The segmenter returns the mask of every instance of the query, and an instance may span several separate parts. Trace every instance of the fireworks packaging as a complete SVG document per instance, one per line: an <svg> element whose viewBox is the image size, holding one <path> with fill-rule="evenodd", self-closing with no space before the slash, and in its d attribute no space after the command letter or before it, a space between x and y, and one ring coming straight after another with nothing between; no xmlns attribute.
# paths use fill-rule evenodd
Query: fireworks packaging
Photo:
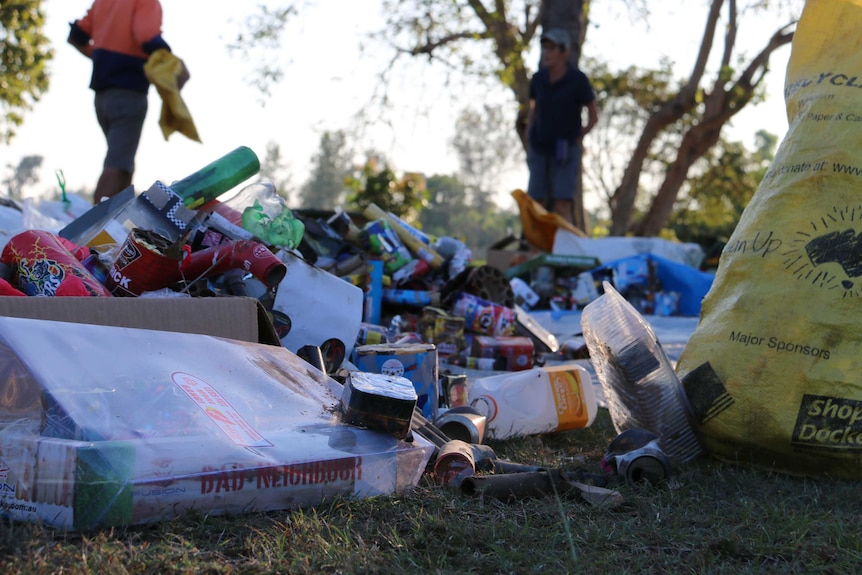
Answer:
<svg viewBox="0 0 862 575"><path fill-rule="evenodd" d="M136 228L130 232L108 274L106 285L114 296L133 296L167 287L184 279L191 281L203 277L219 274L231 269L241 269L250 273L269 287L277 285L286 275L286 266L264 245L251 240L240 240L224 242L212 247L194 252L183 259L184 253L165 238L153 232Z"/></svg>
<svg viewBox="0 0 862 575"><path fill-rule="evenodd" d="M461 292L456 298L452 312L456 316L465 318L465 330L475 333L485 335L499 336L512 335L515 329L516 316L514 309L496 304L469 293Z"/></svg>
<svg viewBox="0 0 862 575"><path fill-rule="evenodd" d="M0 260L12 269L10 286L20 289L25 295L36 296L111 296L110 292L84 267L80 260L89 254L89 249L81 248L69 241L46 231L28 230L12 237L4 248Z"/></svg>
<svg viewBox="0 0 862 575"><path fill-rule="evenodd" d="M486 336L475 336L472 341L471 356L478 358L500 360L504 370L511 371L527 370L533 367L534 344L530 338L522 336L500 336L496 337Z"/></svg>

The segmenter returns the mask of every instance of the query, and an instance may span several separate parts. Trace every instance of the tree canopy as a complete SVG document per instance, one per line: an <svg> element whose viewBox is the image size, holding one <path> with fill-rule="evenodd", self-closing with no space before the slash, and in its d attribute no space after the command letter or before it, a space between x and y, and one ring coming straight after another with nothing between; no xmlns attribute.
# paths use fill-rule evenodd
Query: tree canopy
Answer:
<svg viewBox="0 0 862 575"><path fill-rule="evenodd" d="M40 0L5 1L0 2L0 142L7 143L15 136L16 128L23 123L24 116L48 89L49 81L47 65L54 56L48 38L43 34L44 18Z"/></svg>
<svg viewBox="0 0 862 575"><path fill-rule="evenodd" d="M664 62L652 70L625 69L607 72L603 78L596 68L600 107L608 107L601 117L624 136L613 141L613 152L619 167L601 172L602 186L611 220L610 234L656 236L667 226L680 194L686 192L688 179L704 172L700 160L715 161L719 157L709 152L720 143L722 130L742 109L761 98L770 61L776 50L792 41L796 18L803 4L802 0L705 0L701 31L696 26L679 31L681 38L700 38L688 70ZM416 63L435 62L451 72L450 78L465 80L458 87L478 80L506 91L518 116L512 127L525 147L525 130L529 99L529 80L538 63L529 61L542 30L549 26L565 28L576 41L575 62L589 39L594 2L581 0L382 0L384 22L378 37L387 43L392 58L380 75L384 93L378 104L389 101L384 92L390 75L405 59L410 65L397 68L402 72L420 79L424 69ZM785 23L762 31L760 48L748 53L739 40L740 22L757 22L762 14L786 15ZM656 5L639 0L628 0L624 3L635 17L649 20ZM610 149L596 149L591 137L585 144L585 158L611 153ZM632 123L624 127L612 113L621 106L628 109ZM583 209L583 189L572 190L576 207ZM576 221L585 221L585 216L576 213Z"/></svg>
<svg viewBox="0 0 862 575"><path fill-rule="evenodd" d="M612 235L657 235L667 224L676 200L692 166L718 143L723 125L757 97L774 51L792 41L794 26L793 20L772 32L754 57L746 59L737 42L741 10L765 10L769 3L757 0L740 9L736 0L712 0L708 3L704 26L695 60L687 76L664 84L662 90L633 96L643 112L637 119L637 135L609 199ZM587 27L578 23L586 21L590 3L585 1L535 0L484 2L480 0L433 1L407 0L388 0L388 28L397 54L442 59L466 73L488 74L492 71L514 97L519 113L516 129L525 143L524 126L529 97L529 79L532 69L526 62L526 52L541 25L567 28L581 42L586 41ZM642 214L636 213L636 201L646 188L642 177L648 160L665 141L667 133L677 133L675 157L669 161L654 188L645 191L652 198ZM710 74L708 66L721 29L724 43L718 47L720 60L715 72ZM486 45L483 59L469 43ZM637 88L635 84L616 83L616 89ZM584 221L583 215L576 214L576 221Z"/></svg>

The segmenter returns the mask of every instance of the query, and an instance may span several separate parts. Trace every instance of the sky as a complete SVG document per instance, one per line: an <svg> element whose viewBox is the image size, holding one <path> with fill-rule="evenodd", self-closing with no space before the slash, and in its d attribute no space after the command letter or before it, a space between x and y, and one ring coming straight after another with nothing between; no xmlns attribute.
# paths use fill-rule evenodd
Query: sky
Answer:
<svg viewBox="0 0 862 575"><path fill-rule="evenodd" d="M156 179L167 183L184 177L239 146L248 146L263 159L268 142L278 143L295 188L304 183L323 131L349 128L353 116L369 102L377 86L377 76L389 56L380 43L369 42L369 33L382 27L383 19L379 0L300 0L300 15L291 22L278 61L284 65L285 76L265 102L248 81L248 61L228 55L226 45L259 3L222 0L163 0L163 36L192 73L182 93L203 142L192 142L176 132L166 141L157 125L161 103L155 89L150 89L150 108L137 156L134 184L137 191L146 190ZM66 43L68 23L84 15L92 0L44 0L45 32L55 48L50 89L26 116L11 145L0 147L0 170L28 155L44 156L41 179L33 190L60 191L55 173L61 169L68 190L94 189L106 148L96 121L89 82L91 63ZM505 94L446 94L441 71L416 63L402 69L388 89L397 104L390 122L376 124L365 133L367 146L382 151L398 173L453 174L459 166L450 144L458 111L466 101L505 100ZM630 18L618 2L594 1L594 25L588 32L584 54L606 58L615 66L653 66L662 55L670 57L683 73L690 69L705 17L705 2L651 1L652 15L647 24ZM766 103L742 112L734 121L730 135L751 146L755 131L764 129L783 137L787 127L782 90L789 45L774 54ZM498 202L502 207L514 207L510 191L526 187L527 173L522 165L500 175ZM767 23L762 19L744 19L740 37L761 39Z"/></svg>

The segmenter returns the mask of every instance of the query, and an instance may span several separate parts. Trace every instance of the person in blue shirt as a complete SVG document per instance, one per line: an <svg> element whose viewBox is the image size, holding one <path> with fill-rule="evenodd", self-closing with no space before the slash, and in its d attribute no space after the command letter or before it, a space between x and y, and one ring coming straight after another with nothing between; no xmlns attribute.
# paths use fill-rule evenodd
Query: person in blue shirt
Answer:
<svg viewBox="0 0 862 575"><path fill-rule="evenodd" d="M568 62L571 45L570 33L561 29L549 29L541 37L541 67L532 77L530 83L530 107L527 130L528 138L527 160L529 171L528 195L569 223L573 223L573 202L576 189L579 184L579 173L581 165L582 139L597 123L599 114L594 91L586 75ZM587 122L583 125L582 114L584 107L587 111Z"/></svg>

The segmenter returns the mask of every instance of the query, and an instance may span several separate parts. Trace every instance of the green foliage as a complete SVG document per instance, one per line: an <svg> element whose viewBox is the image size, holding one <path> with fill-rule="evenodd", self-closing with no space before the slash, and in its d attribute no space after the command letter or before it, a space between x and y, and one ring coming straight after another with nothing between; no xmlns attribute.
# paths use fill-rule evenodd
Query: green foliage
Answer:
<svg viewBox="0 0 862 575"><path fill-rule="evenodd" d="M419 223L424 231L434 236L453 235L451 224L456 216L465 212L467 208L467 194L466 185L455 176L445 175L433 175L427 178L426 183L428 194L428 204L419 216Z"/></svg>
<svg viewBox="0 0 862 575"><path fill-rule="evenodd" d="M686 192L678 199L677 206L669 223L669 228L679 240L702 243L706 247L715 242L725 242L734 230L742 213L756 190L772 158L778 136L760 130L757 134L757 149L751 152L740 142L721 141L703 159L700 171L689 179Z"/></svg>
<svg viewBox="0 0 862 575"><path fill-rule="evenodd" d="M680 81L673 78L673 65L666 57L659 61L656 68L648 69L631 66L625 69L612 71L607 64L592 58L583 58L582 66L589 76L598 100L604 104L605 100L624 98L634 104L631 109L640 111L644 120L646 115L671 99L679 88Z"/></svg>
<svg viewBox="0 0 862 575"><path fill-rule="evenodd" d="M50 85L46 67L53 57L54 52L49 46L49 39L43 34L44 18L40 0L29 0L9 1L3 0L0 4L0 143L9 143L14 137L16 128L23 124L23 114L32 109L33 104L38 101Z"/></svg>
<svg viewBox="0 0 862 575"><path fill-rule="evenodd" d="M312 159L312 168L310 177L299 191L299 207L306 209L318 209L331 210L342 204L347 190L346 182L352 172L352 153L347 144L345 133L341 130L333 132L324 132L321 137L319 150Z"/></svg>
<svg viewBox="0 0 862 575"><path fill-rule="evenodd" d="M676 206L667 228L669 235L680 240L711 244L715 239L728 238L745 207L756 189L777 142L777 136L759 131L753 152L740 143L721 141L696 163L676 202ZM591 186L610 198L628 159L622 158L618 151L633 148L649 115L674 98L682 82L674 78L672 66L666 59L654 70L631 67L614 72L601 62L589 59L586 64L603 108L603 119L590 136L600 144L591 150L591 161L585 163L585 178ZM664 130L654 138L644 159L642 182L662 182L665 173L678 154L683 132L698 122L695 110ZM650 193L640 193L635 202L635 217L640 216L648 210L653 199ZM719 72L723 75L732 74L733 70L726 66ZM699 90L696 99L703 95Z"/></svg>
<svg viewBox="0 0 862 575"><path fill-rule="evenodd" d="M515 227L519 227L519 215L513 211L501 210L489 203L482 208L468 201L467 186L455 176L433 175L427 179L429 201L427 207L419 214L419 224L424 231L432 236L447 236L459 238L473 253L474 259L482 259L488 247L512 232Z"/></svg>
<svg viewBox="0 0 862 575"><path fill-rule="evenodd" d="M480 106L466 106L460 113L455 124L455 133L451 140L451 144L457 155L459 163L458 177L465 184L468 197L465 201L478 210L483 211L493 208L492 191L499 188L500 174L517 163L523 165L525 158L516 133L511 128L514 121L514 114L509 114L506 107L485 102Z"/></svg>
<svg viewBox="0 0 862 575"><path fill-rule="evenodd" d="M507 30L509 22L516 21L519 15L538 12L539 0L518 0L514 2L499 2L495 4L442 0L383 0L383 13L386 17L386 37L401 53L440 61L448 67L476 77L497 78L505 83L510 81L518 65L522 65L520 53L507 52L505 61L495 57L492 53L499 41L488 28L495 27L501 30ZM484 4L481 9L476 8L477 4Z"/></svg>
<svg viewBox="0 0 862 575"><path fill-rule="evenodd" d="M675 91L679 89L679 81L674 78L671 63L665 59L659 62L655 69L646 69L633 66L620 70L611 70L606 64L591 58L583 58L583 66L590 79L602 108L600 120L589 136L588 157L583 163L585 190L595 192L609 203L631 156L620 151L634 149L650 114L672 99ZM660 182L667 167L675 156L682 136L682 128L692 122L688 116L679 123L661 132L651 144L644 160L644 181ZM639 199L640 208L648 208L649 194L643 194Z"/></svg>
<svg viewBox="0 0 862 575"><path fill-rule="evenodd" d="M428 195L424 177L416 173L404 173L399 179L385 161L381 165L377 159L372 157L365 164L357 175L348 177L346 183L351 192L347 199L350 208L362 211L371 204L375 204L383 210L394 214L408 222L414 222L427 202Z"/></svg>

